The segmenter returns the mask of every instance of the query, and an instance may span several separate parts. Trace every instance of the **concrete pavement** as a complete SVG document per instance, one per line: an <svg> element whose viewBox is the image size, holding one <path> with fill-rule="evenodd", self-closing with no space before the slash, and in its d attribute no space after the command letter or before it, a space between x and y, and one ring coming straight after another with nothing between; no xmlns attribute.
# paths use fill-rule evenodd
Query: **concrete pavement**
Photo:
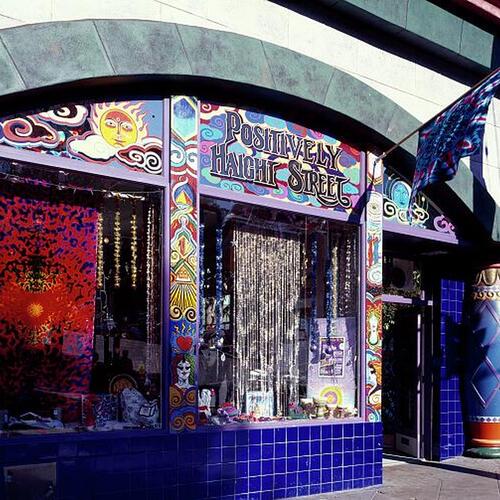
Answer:
<svg viewBox="0 0 500 500"><path fill-rule="evenodd" d="M373 500L489 500L500 500L500 460L490 460L461 457L440 462L429 462L384 460L384 485L348 492L315 495L307 498L318 499Z"/></svg>

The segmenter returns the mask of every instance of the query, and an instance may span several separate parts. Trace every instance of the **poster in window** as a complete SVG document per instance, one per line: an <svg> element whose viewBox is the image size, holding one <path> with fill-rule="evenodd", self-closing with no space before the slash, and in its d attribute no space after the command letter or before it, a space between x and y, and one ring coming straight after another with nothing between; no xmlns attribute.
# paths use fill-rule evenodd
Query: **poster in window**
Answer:
<svg viewBox="0 0 500 500"><path fill-rule="evenodd" d="M273 416L274 410L274 402L273 391L247 391L246 396L246 407L247 413L254 413L257 415L265 417L269 416Z"/></svg>
<svg viewBox="0 0 500 500"><path fill-rule="evenodd" d="M340 378L344 377L345 349L345 337L341 336L337 336L333 337L322 337L320 340L320 348L319 375L321 377L331 377Z"/></svg>

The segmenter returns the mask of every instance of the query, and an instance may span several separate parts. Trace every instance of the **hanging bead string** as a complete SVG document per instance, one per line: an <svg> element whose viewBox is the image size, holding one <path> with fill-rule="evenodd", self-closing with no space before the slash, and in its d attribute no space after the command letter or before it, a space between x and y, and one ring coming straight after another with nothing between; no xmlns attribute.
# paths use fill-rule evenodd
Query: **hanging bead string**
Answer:
<svg viewBox="0 0 500 500"><path fill-rule="evenodd" d="M199 278L200 281L199 286L199 337L201 342L205 341L204 340L205 324L205 267L204 263L205 251L204 224L200 224L199 235L200 248L199 251L199 271L200 269Z"/></svg>
<svg viewBox="0 0 500 500"><path fill-rule="evenodd" d="M114 258L114 287L119 289L121 282L121 277L120 273L121 269L121 215L118 203L114 216L114 248L113 252Z"/></svg>
<svg viewBox="0 0 500 500"><path fill-rule="evenodd" d="M103 219L103 215L101 211L98 216L97 225L97 262L96 283L98 289L103 289L104 285L104 252Z"/></svg>
<svg viewBox="0 0 500 500"><path fill-rule="evenodd" d="M216 348L221 349L224 343L222 325L223 303L223 257L222 253L223 249L223 231L222 227L217 227L216 232L216 252L215 275L215 328Z"/></svg>
<svg viewBox="0 0 500 500"><path fill-rule="evenodd" d="M310 339L310 350L313 354L310 363L317 363L319 360L318 354L319 338L319 334L317 316L317 301L316 297L317 283L317 256L318 244L316 235L313 234L311 244L311 312L309 325Z"/></svg>
<svg viewBox="0 0 500 500"><path fill-rule="evenodd" d="M153 299L154 289L154 243L155 239L154 232L154 205L149 205L147 213L146 236L146 365L145 367L147 376L151 371L151 355L152 343L155 326L155 315Z"/></svg>
<svg viewBox="0 0 500 500"><path fill-rule="evenodd" d="M131 230L131 238L130 243L131 259L130 263L131 267L131 287L136 290L137 284L137 277L138 275L137 270L138 248L137 225L137 216L135 202L134 207L131 216L130 224Z"/></svg>

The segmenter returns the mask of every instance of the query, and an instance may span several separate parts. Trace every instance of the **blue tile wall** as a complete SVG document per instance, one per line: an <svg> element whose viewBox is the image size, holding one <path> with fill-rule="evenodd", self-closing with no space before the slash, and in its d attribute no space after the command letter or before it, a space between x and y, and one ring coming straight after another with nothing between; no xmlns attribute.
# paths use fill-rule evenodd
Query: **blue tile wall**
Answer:
<svg viewBox="0 0 500 500"><path fill-rule="evenodd" d="M192 434L170 435L165 432L129 432L104 435L69 435L11 438L0 443L0 465L14 465L47 462L57 462L57 498L61 500L114 499L211 499L271 499L310 495L382 484L382 428L380 423L341 423L321 425L259 429L250 429L197 432Z"/></svg>
<svg viewBox="0 0 500 500"><path fill-rule="evenodd" d="M441 349L439 409L439 456L440 460L462 455L464 451L464 431L462 407L462 396L460 383L462 366L460 359L461 346L463 341L461 332L463 303L464 299L464 282L455 280L441 280L440 351Z"/></svg>

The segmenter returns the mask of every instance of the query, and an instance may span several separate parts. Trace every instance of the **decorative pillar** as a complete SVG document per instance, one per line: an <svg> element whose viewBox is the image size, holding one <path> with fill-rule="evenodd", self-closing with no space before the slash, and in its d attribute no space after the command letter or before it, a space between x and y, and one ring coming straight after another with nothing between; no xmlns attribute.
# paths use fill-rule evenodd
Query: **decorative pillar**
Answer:
<svg viewBox="0 0 500 500"><path fill-rule="evenodd" d="M198 229L199 207L198 178L198 104L195 98L183 96L176 96L171 98L170 183L170 255L169 310L170 362L169 413L170 429L177 432L195 429L197 416L196 372L197 366L196 360L198 295L197 291L198 275Z"/></svg>
<svg viewBox="0 0 500 500"><path fill-rule="evenodd" d="M365 306L365 358L365 396L365 418L371 422L380 422L382 405L382 264L383 260L382 255L383 177L382 161L376 161L376 157L368 152L366 156L366 203L364 227L364 252L366 279Z"/></svg>
<svg viewBox="0 0 500 500"><path fill-rule="evenodd" d="M467 338L465 391L469 428L471 448L468 453L481 457L490 458L500 458L500 264L496 264L479 271L472 289L472 300L471 333Z"/></svg>

